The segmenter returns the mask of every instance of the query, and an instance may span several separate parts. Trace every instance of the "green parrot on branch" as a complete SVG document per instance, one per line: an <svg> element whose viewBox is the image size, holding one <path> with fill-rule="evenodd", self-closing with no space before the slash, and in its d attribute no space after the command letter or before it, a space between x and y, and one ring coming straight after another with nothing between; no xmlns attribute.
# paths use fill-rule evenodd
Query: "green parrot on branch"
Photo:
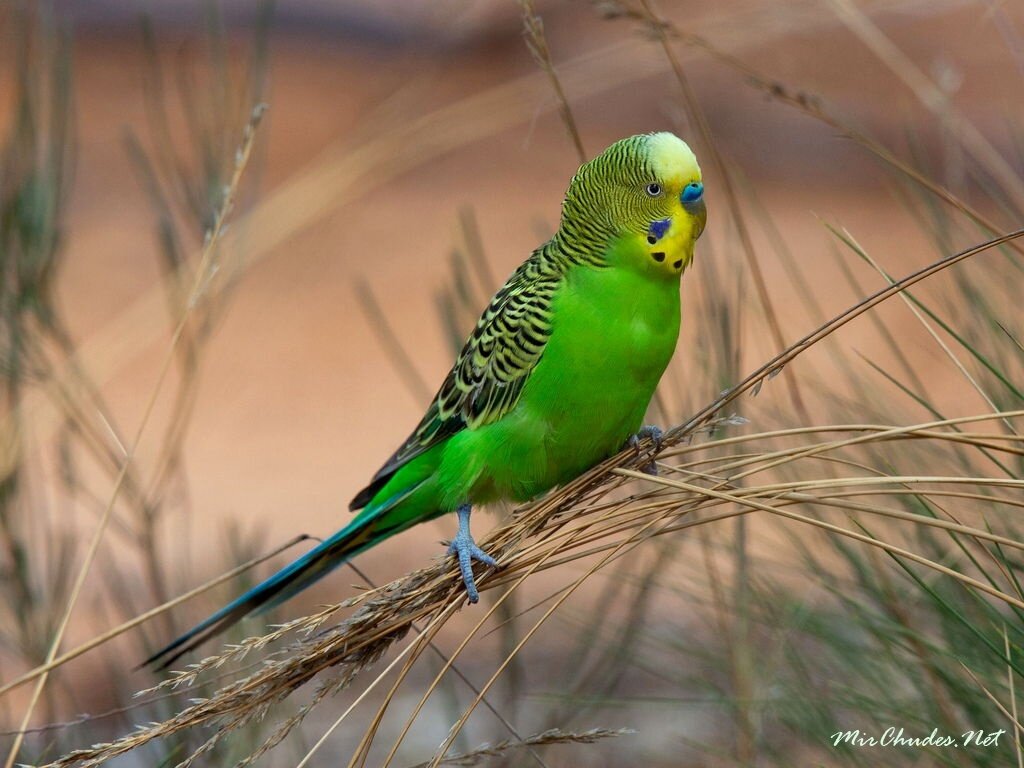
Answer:
<svg viewBox="0 0 1024 768"><path fill-rule="evenodd" d="M498 564L475 544L470 532L471 507L501 500L525 501L571 479L641 435L661 437L656 427L641 427L649 403L676 346L680 324L680 278L689 265L706 220L701 172L692 150L677 136L663 131L621 139L578 169L566 192L558 231L523 262L489 303L418 426L349 505L360 513L338 532L165 647L146 662L164 666L256 610L264 610L289 599L350 558L419 523L456 511L459 528L448 549L458 563L470 603L479 600L472 561L492 567Z"/></svg>

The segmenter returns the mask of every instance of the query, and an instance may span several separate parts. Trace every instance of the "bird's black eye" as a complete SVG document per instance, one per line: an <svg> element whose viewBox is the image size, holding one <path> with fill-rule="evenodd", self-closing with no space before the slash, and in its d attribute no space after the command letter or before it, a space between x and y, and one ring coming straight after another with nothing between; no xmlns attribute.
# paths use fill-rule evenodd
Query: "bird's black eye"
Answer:
<svg viewBox="0 0 1024 768"><path fill-rule="evenodd" d="M662 188L660 184L656 183L651 183L646 186L645 192L650 196L653 197L659 196L662 192Z"/></svg>

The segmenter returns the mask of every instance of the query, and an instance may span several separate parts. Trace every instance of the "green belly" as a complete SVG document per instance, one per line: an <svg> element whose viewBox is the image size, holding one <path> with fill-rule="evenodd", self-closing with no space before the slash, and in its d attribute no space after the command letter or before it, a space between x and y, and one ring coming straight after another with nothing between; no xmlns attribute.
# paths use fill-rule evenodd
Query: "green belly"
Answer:
<svg viewBox="0 0 1024 768"><path fill-rule="evenodd" d="M455 435L445 447L439 472L451 498L445 499L446 506L465 502L484 503L500 498L526 500L572 478L618 450L640 426L653 393L675 349L679 328L679 282L622 270L573 269L555 299L553 329L542 356L514 409L495 423Z"/></svg>

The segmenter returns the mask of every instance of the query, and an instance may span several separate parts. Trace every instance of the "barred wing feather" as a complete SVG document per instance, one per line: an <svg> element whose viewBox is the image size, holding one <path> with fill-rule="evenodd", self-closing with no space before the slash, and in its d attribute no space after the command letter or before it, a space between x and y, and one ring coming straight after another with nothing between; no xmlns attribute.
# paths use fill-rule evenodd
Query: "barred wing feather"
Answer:
<svg viewBox="0 0 1024 768"><path fill-rule="evenodd" d="M418 456L464 429L473 429L495 422L515 407L527 380L541 358L552 329L552 300L561 280L560 274L545 269L542 254L540 249L511 276L490 302L417 428L376 474L369 484L350 502L350 510L363 508L400 468Z"/></svg>

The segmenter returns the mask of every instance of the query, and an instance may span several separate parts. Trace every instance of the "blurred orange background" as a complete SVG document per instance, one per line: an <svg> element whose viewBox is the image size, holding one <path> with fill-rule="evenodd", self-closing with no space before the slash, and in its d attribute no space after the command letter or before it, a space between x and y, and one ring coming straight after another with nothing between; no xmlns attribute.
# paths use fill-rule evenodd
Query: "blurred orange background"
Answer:
<svg viewBox="0 0 1024 768"><path fill-rule="evenodd" d="M267 547L303 532L323 537L347 519L347 501L417 423L426 401L395 369L359 301L356 285L366 280L427 385L439 384L453 356L437 310L438 293L451 283L450 253L461 244L460 211L473 208L493 274L499 282L555 227L563 192L578 163L548 83L524 44L518 6L500 2L325 2L290 0L277 4L271 29L265 102L269 105L227 248L237 281L202 362L198 399L185 447L189 528L184 534L170 515L162 524L169 558L189 548L195 569L181 576L181 589L219 573L226 522L260 533ZM153 214L124 148L126 128L147 140L145 64L134 2L58 3L56 16L74 26L76 167L57 291L86 367L102 385L124 433L133 435L167 349L170 325L159 275ZM770 99L700 52L679 46L680 56L724 155L754 189L830 316L858 298L837 276L825 222L845 228L894 275L935 260L939 252L902 205L877 161L830 128ZM826 96L829 107L874 137L899 145L909 134L928 150L940 173L956 174L956 158L943 155L943 123L853 29L840 3L749 0L710 2L660 2L662 13L757 69L795 89ZM659 48L627 21L603 21L587 2L539 2L556 65L590 156L626 134L668 129L694 140L683 113L680 90ZM1007 119L1020 104L1023 60L1013 60L1014 44L992 44L1005 19L1024 29L1023 4L950 0L876 0L855 5L998 146L1011 145ZM360 564L375 580L387 581L442 551L438 543L454 526L444 519L413 530L360 557ZM149 3L164 66L180 66L201 46L202 5ZM814 328L760 226L753 226L755 245L788 342ZM710 163L705 162L711 236L697 260L737 246ZM253 15L250 2L224 4L232 52L248 49ZM702 317L689 305L677 359L682 371L702 340ZM337 574L298 601L294 610L350 593L351 574ZM739 340L744 370L751 370L775 350L770 338L756 333ZM841 332L844 346L869 349L875 340L869 323L859 322ZM13 82L0 73L0 126L8 123ZM932 348L919 350L917 370L946 365ZM158 446L143 437L138 461L145 470ZM758 407L784 408L771 383ZM33 447L44 455L53 432L41 427ZM699 269L684 279L683 300L694 291ZM688 393L695 404L714 398L712 390ZM881 279L862 271L865 287L877 288ZM894 306L886 310L897 323L907 310ZM81 517L85 537L95 518ZM113 532L103 546L117 550Z"/></svg>
<svg viewBox="0 0 1024 768"><path fill-rule="evenodd" d="M523 43L518 9L503 3L298 3L280 3L271 37L267 116L254 165L260 187L245 198L257 213L275 192L302 183L405 122L466 104L477 129L446 152L431 149L443 136L421 135L417 161L378 182L372 175L314 181L312 206L270 249L248 239L245 218L236 225L245 249L255 244L257 260L246 270L203 364L201 394L186 446L191 503L201 528L235 517L277 541L301 531L326 535L345 518L347 500L416 424L424 406L401 381L359 308L353 281L367 279L428 384L439 383L453 357L436 313L436 293L450 281L448 255L459 239L458 210L472 205L495 276L502 280L557 222L561 195L577 163L547 83ZM853 297L831 275L825 220L845 227L894 274L932 259L915 224L895 200L875 161L830 129L771 101L713 62L684 49L686 66L723 151L750 179L826 306L837 312ZM129 5L110 4L83 14L76 28L74 61L79 139L64 266L60 279L61 302L82 343L119 336L119 318L141 297L159 295L152 211L140 190L121 139L128 126L146 136L141 48ZM939 128L911 93L824 3L733 2L665 4L666 14L791 87L828 95L829 104L878 137L897 140L907 131L936 146ZM545 3L539 9L589 154L630 133L668 129L684 133L679 89L656 46L578 3ZM957 103L982 127L999 133L1021 81L1006 76L1006 51L987 42L992 30L975 2L875 2L863 7L921 68L957 79ZM152 329L124 347L100 371L127 432L137 422L168 340L159 314ZM202 13L167 4L156 12L156 29L168 61L188 55ZM787 279L772 259L762 264L790 340L814 327L788 298ZM383 569L421 537L411 534L363 557ZM512 92L503 115L473 113L472 101ZM245 3L228 7L229 28L245 40ZM458 130L459 117L428 125L435 131ZM712 224L722 198L709 179ZM867 326L860 323L843 332L850 345ZM743 357L748 369L761 360L750 347Z"/></svg>

